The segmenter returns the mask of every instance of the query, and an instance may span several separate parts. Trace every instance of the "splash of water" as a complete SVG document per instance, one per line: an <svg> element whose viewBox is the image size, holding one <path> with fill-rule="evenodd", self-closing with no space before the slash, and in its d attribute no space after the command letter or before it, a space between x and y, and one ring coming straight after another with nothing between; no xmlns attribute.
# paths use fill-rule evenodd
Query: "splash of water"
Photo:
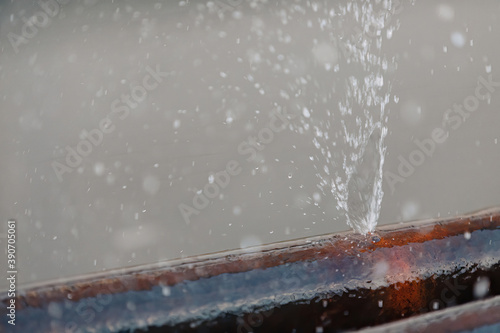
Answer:
<svg viewBox="0 0 500 333"><path fill-rule="evenodd" d="M397 21L392 17L391 2L382 2L382 8L375 9L371 1L353 1L339 9L345 19L345 24L356 22L354 30L360 32L352 38L344 37L336 40L338 48L343 51L345 58L342 65L349 75L343 88L339 88L341 97L335 110L328 113L332 120L323 126L322 135L316 136L314 143L320 153L317 158L323 168L315 166L320 181L319 188L325 193L330 191L336 199L338 209L346 218L349 225L357 232L365 234L373 231L377 225L383 197L382 183L384 159L386 150L385 141L387 133L387 107L390 97L391 83L383 79L396 67L395 58L389 59L380 53L385 31L385 38L392 38L392 31L398 28ZM336 133L332 139L324 132ZM371 28L371 34L367 35Z"/></svg>

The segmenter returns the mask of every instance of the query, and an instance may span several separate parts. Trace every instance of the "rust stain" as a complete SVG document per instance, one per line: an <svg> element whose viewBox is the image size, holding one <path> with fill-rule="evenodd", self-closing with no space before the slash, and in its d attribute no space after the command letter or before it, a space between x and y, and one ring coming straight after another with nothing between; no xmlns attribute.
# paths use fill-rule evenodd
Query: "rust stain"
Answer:
<svg viewBox="0 0 500 333"><path fill-rule="evenodd" d="M420 278L416 280L392 285L388 289L387 305L392 311L396 310L401 312L402 317L409 314L417 312L426 307L426 302L428 291L421 287L425 286Z"/></svg>

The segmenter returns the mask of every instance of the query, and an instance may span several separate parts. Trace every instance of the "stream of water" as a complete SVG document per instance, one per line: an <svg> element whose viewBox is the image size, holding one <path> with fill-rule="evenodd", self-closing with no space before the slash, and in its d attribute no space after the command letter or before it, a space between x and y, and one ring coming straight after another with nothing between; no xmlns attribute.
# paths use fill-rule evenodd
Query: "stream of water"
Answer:
<svg viewBox="0 0 500 333"><path fill-rule="evenodd" d="M346 27L342 36L331 37L344 59L344 65L350 73L345 82L341 98L331 111L327 111L331 121L320 124L314 142L319 152L316 156L318 160L315 166L319 180L319 187L325 196L329 190L337 202L337 208L345 215L348 225L357 232L365 234L373 231L377 224L384 192L382 188L383 168L386 150L385 139L387 134L388 111L386 107L390 100L392 83L389 78L396 65L396 58L381 54L382 40L391 38L393 33L398 27L397 21L394 17L402 9L393 2L387 2L377 5L370 2L361 1L349 3L338 7L343 19L355 23L355 27Z"/></svg>

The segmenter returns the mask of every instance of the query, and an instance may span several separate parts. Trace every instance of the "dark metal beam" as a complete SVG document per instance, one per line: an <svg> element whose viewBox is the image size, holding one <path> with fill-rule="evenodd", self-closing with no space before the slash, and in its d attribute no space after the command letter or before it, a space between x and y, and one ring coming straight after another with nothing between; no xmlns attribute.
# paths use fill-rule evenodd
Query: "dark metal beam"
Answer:
<svg viewBox="0 0 500 333"><path fill-rule="evenodd" d="M475 282L479 279L488 279L490 286L486 296L500 294L500 209L496 208L454 218L422 221L379 227L375 233L366 236L347 232L285 242L249 249L230 251L91 275L29 287L16 300L18 330L42 332L117 332L137 329L162 332L280 332L329 332L377 325L474 300ZM1 300L5 305L8 300L4 295Z"/></svg>

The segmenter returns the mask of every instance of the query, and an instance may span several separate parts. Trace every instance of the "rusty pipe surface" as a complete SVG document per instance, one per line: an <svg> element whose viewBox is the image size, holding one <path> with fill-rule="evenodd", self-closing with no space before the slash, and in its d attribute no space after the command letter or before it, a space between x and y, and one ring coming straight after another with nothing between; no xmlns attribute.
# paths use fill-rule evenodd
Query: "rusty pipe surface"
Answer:
<svg viewBox="0 0 500 333"><path fill-rule="evenodd" d="M128 331L181 332L290 332L336 331L376 325L473 300L474 281L483 276L491 281L489 295L500 294L500 208L494 208L458 217L381 226L371 235L362 235L346 232L319 236L246 249L218 253L101 273L26 287L17 296L16 330L42 332L117 332ZM9 301L4 293L1 298L4 305ZM13 330L2 322L6 331Z"/></svg>

